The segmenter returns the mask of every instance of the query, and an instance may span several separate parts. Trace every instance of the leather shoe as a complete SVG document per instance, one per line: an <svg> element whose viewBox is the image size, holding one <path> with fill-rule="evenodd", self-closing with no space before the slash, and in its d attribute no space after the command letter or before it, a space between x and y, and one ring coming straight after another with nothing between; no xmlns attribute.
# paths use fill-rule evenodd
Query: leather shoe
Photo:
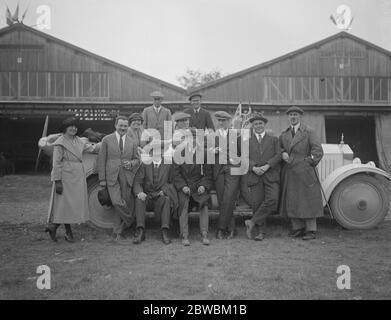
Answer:
<svg viewBox="0 0 391 320"><path fill-rule="evenodd" d="M166 245L170 244L171 242L171 241L168 235L168 230L169 229L166 228L162 229L162 242Z"/></svg>
<svg viewBox="0 0 391 320"><path fill-rule="evenodd" d="M184 236L182 239L182 245L186 246L190 246L190 242L187 236Z"/></svg>
<svg viewBox="0 0 391 320"><path fill-rule="evenodd" d="M124 240L126 239L120 234L122 233L117 233L113 234L113 240L116 242L118 242Z"/></svg>
<svg viewBox="0 0 391 320"><path fill-rule="evenodd" d="M301 237L305 234L305 230L303 229L298 229L296 230L292 230L289 234L290 237L294 238Z"/></svg>
<svg viewBox="0 0 391 320"><path fill-rule="evenodd" d="M138 229L137 227L135 234L134 233L133 243L135 244L139 244L144 241L145 241L145 233L144 228L139 227Z"/></svg>
<svg viewBox="0 0 391 320"><path fill-rule="evenodd" d="M252 232L255 226L255 224L250 220L252 219L249 219L245 221L246 230L246 234L249 239L251 240L252 238Z"/></svg>
<svg viewBox="0 0 391 320"><path fill-rule="evenodd" d="M74 243L74 239L72 231L70 224L65 224L66 233L65 234L65 239L67 242Z"/></svg>
<svg viewBox="0 0 391 320"><path fill-rule="evenodd" d="M232 230L228 231L227 235L227 239L229 239L229 240L234 238L236 233L236 232L235 230Z"/></svg>
<svg viewBox="0 0 391 320"><path fill-rule="evenodd" d="M52 241L57 242L56 233L56 231L59 225L57 224L52 223L50 224L45 228L45 232L49 233L50 237Z"/></svg>
<svg viewBox="0 0 391 320"><path fill-rule="evenodd" d="M224 230L219 229L217 232L216 237L217 239L221 240L225 239L225 235Z"/></svg>
<svg viewBox="0 0 391 320"><path fill-rule="evenodd" d="M210 244L210 240L208 238L207 233L203 234L202 233L201 240L202 244L204 245L208 245Z"/></svg>
<svg viewBox="0 0 391 320"><path fill-rule="evenodd" d="M302 239L305 240L309 240L316 239L316 232L314 231L309 231L305 232L305 233Z"/></svg>
<svg viewBox="0 0 391 320"><path fill-rule="evenodd" d="M261 241L265 239L265 234L262 232L261 232L253 239L256 241Z"/></svg>

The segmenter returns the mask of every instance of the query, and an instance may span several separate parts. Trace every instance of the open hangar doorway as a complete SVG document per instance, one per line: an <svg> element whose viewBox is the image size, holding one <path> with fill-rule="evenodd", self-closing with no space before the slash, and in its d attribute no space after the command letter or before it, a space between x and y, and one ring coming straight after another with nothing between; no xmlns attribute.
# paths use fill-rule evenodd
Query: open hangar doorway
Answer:
<svg viewBox="0 0 391 320"><path fill-rule="evenodd" d="M353 150L354 156L361 159L362 163L366 163L372 160L379 167L379 162L376 144L376 126L374 116L353 116L339 115L337 116L325 116L326 142L330 144L339 144L341 141L342 133L344 137L344 143L349 145L352 150Z"/></svg>

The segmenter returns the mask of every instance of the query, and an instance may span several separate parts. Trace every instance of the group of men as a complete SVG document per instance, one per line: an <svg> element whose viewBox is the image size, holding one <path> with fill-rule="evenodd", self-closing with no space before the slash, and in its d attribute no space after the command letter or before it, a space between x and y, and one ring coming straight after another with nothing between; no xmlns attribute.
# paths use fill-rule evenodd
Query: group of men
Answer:
<svg viewBox="0 0 391 320"><path fill-rule="evenodd" d="M247 238L262 241L266 234L266 220L272 213L279 211L281 215L289 217L292 223L291 236L307 240L316 238L316 218L323 215L323 208L320 185L315 168L323 156L322 148L312 129L301 123L302 109L294 105L286 111L291 125L278 137L272 135L265 130L269 120L260 113L254 113L250 120L251 125L248 155L249 170L243 175L232 174L232 169L238 166L231 160L229 149L233 146L228 137L232 118L225 110L214 113L215 123L210 113L201 106L202 95L198 93L189 96L190 107L172 116L170 110L162 106L163 94L158 91L151 94L154 101L152 106L145 108L142 114L134 113L129 118L122 116L117 117L115 124L115 132L103 138L98 161L100 186L107 190L116 216L114 230L115 239L121 239L124 229L131 226L135 219L137 228L132 243L139 244L145 240L145 211L153 211L161 222L161 236L164 244L171 243L169 232L172 217L178 215L182 245L186 246L190 245L188 223L190 210L196 206L199 212L200 235L202 244L209 245L209 224L208 207L211 191L215 189L219 206L218 229L216 235L217 239L232 239L235 234L235 220L233 214L242 179L244 178L251 195L252 218L245 221ZM143 149L148 143L152 144L157 141L142 139L143 129L156 129L163 138L167 130L164 122L175 121L175 132L188 133L193 139L189 140L188 151L193 161L181 163L165 163L163 154L167 149L167 144L158 140L162 153L150 152L150 162L142 160ZM205 157L200 163L196 158L199 147L205 149L205 145L198 143L196 129L205 130L205 134L213 133L214 143L212 148L205 151L212 153L215 161L209 164ZM240 154L242 137L238 136L234 142ZM171 140L170 148L175 148L176 144Z"/></svg>

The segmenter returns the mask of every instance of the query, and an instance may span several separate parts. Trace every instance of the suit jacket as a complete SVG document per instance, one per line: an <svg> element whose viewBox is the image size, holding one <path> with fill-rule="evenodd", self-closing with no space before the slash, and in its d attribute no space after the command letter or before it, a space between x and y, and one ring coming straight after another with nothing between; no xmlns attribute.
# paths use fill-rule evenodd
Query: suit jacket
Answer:
<svg viewBox="0 0 391 320"><path fill-rule="evenodd" d="M98 165L99 181L106 181L107 185L112 186L117 182L120 169L123 160L131 161L131 170L123 169L125 175L130 186L133 185L134 178L140 163L137 148L137 143L128 137L125 140L123 153L121 154L118 141L115 133L111 133L103 138L98 159Z"/></svg>
<svg viewBox="0 0 391 320"><path fill-rule="evenodd" d="M280 177L280 172L281 152L278 138L267 133L264 136L260 144L254 132L250 137L249 144L249 170L247 176L247 182L248 186L252 186L258 183L262 179L267 179L271 182L279 181ZM261 176L256 175L252 170L255 167L260 167L269 163L270 168L266 173Z"/></svg>
<svg viewBox="0 0 391 320"><path fill-rule="evenodd" d="M239 167L241 164L236 165L232 164L231 160L233 160L229 157L230 153L230 144L228 140L229 136L225 137L221 136L219 131L216 129L215 133L207 135L207 139L215 139L215 147L220 147L224 150L214 155L215 159L215 165L213 165L213 179L216 180L218 175L222 173L228 172L233 167ZM242 137L238 136L236 142L237 145L236 156L241 156L241 138ZM220 153L222 153L222 158L227 159L225 164L220 162ZM226 150L222 147L226 145ZM208 154L212 150L207 150Z"/></svg>
<svg viewBox="0 0 391 320"><path fill-rule="evenodd" d="M164 192L164 187L165 187L173 182L173 167L169 164L165 164L161 163L159 167L159 174L158 181L153 182L153 163L149 164L145 164L143 163L140 167L136 175L135 182L133 187L135 195L141 192L143 192L147 194L162 191Z"/></svg>
<svg viewBox="0 0 391 320"><path fill-rule="evenodd" d="M205 203L210 198L209 191L213 188L212 169L211 165L205 164L192 164L174 165L174 184L179 194L184 191L181 190L186 186L190 188L190 193L194 200L201 205ZM205 192L201 195L198 194L198 189L201 185L205 188Z"/></svg>
<svg viewBox="0 0 391 320"><path fill-rule="evenodd" d="M206 128L210 129L215 130L215 127L211 117L211 114L206 110L201 107L198 113L195 112L193 107L192 107L185 109L184 113L187 113L191 115L190 122L190 127L193 127L199 129L206 129Z"/></svg>
<svg viewBox="0 0 391 320"><path fill-rule="evenodd" d="M164 139L164 121L171 121L171 111L165 107L161 106L161 110L157 113L155 112L154 107L155 106L151 106L145 108L142 114L144 122L143 123L145 129L149 129L151 128L155 129L159 131L161 136L161 139Z"/></svg>

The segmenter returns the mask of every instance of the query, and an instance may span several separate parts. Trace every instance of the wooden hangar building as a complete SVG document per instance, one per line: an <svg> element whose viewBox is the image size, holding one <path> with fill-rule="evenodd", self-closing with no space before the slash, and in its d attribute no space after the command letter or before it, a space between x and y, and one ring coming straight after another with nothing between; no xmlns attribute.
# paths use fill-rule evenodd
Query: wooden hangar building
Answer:
<svg viewBox="0 0 391 320"><path fill-rule="evenodd" d="M212 112L223 109L234 113L240 101L245 111L249 104L253 110L262 111L269 119L269 128L278 136L288 125L285 112L289 105L299 105L305 112L304 121L316 130L323 143L339 143L343 134L345 143L350 145L357 156L364 162L372 161L391 172L391 52L348 33L342 32L283 56L225 77L192 90L203 94L203 105ZM29 163L31 170L36 152L36 143L41 135L45 117L49 115L49 133L55 132L63 118L70 115L76 115L89 127L102 132L111 132L113 123L112 119L119 113L127 115L140 110L151 103L149 93L160 89L166 96L164 104L174 112L184 107L188 93L184 89L144 74L94 54L22 24L15 24L0 30L0 151L11 152Z"/></svg>
<svg viewBox="0 0 391 320"><path fill-rule="evenodd" d="M186 93L184 89L155 78L92 53L20 23L16 23L0 30L0 152L5 152L16 164L16 170L33 170L38 151L37 143L42 134L46 115L49 115L49 133L57 132L63 118L74 115L80 119L83 127L107 133L114 130L112 118L121 113L127 115L152 104L150 93L159 89L165 96L165 101L171 105L176 101L182 103L185 99Z"/></svg>

